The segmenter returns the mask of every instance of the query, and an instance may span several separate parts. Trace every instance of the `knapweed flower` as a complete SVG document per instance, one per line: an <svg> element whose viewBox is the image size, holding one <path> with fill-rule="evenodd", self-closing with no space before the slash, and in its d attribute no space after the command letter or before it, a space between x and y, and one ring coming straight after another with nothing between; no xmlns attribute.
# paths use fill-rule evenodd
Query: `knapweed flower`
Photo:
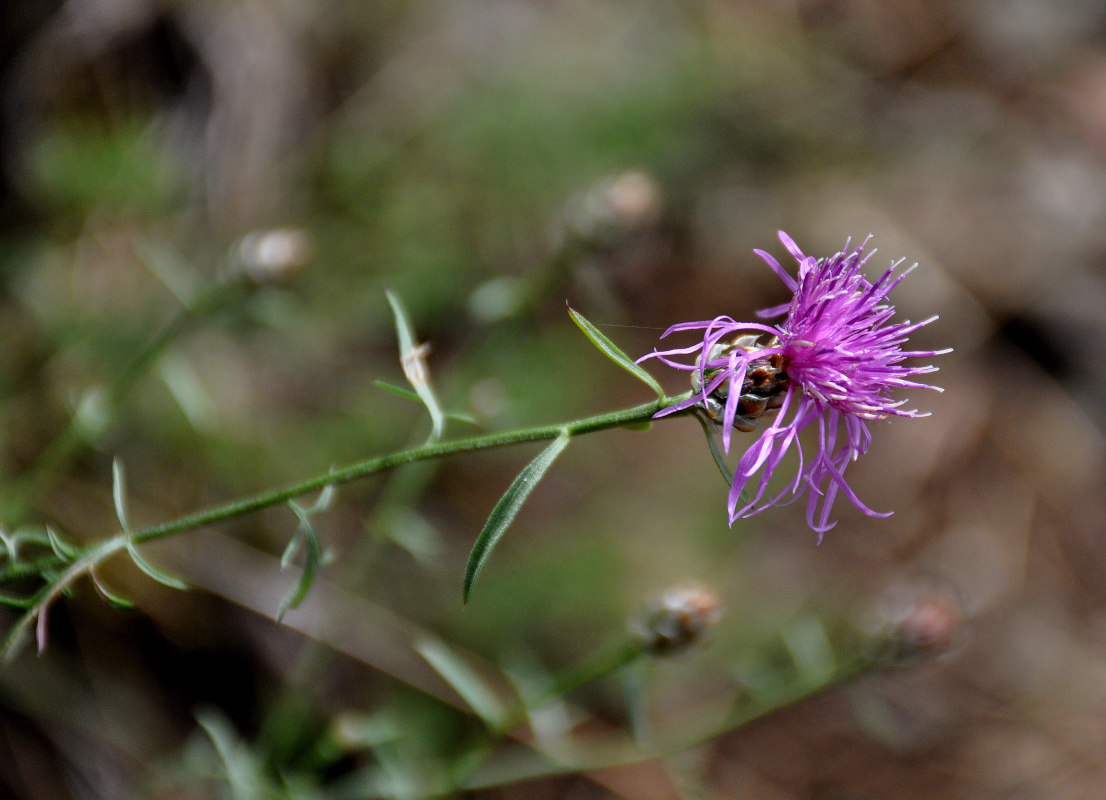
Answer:
<svg viewBox="0 0 1106 800"><path fill-rule="evenodd" d="M792 291L791 302L757 312L760 319L784 318L775 324L736 321L728 316L673 325L661 338L678 331L704 330L702 341L692 346L650 353L642 359L655 358L670 366L690 372L693 391L690 397L657 413L662 416L697 407L722 426L723 449L729 453L732 430L753 431L761 415L776 410L772 422L742 456L735 471L728 502L729 523L806 495L808 525L821 536L837 523L829 521L835 499L842 493L867 516L889 517L864 505L843 478L848 464L869 449L872 437L867 423L891 417L922 417L928 414L903 408L904 400L894 400L891 393L900 388L939 388L916 381L914 377L935 371L937 367L904 365L907 359L932 357L949 351L914 351L902 349L910 335L938 317L915 323L891 323L895 308L886 300L889 293L914 267L895 273L902 261L895 262L873 284L861 272L873 253L864 254L868 239L853 247L849 240L842 251L824 260L807 256L786 233L779 231L779 240L798 263L798 277L792 277L770 253L754 250ZM791 449L798 455L798 471L777 495L767 493L772 476ZM810 426L817 430L812 452L805 451L799 434ZM682 356L692 356L691 364L675 360Z"/></svg>

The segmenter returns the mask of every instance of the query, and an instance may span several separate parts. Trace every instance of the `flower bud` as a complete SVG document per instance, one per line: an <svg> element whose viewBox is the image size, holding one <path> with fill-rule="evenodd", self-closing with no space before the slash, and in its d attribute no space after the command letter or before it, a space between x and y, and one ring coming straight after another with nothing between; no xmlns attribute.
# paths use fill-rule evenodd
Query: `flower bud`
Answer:
<svg viewBox="0 0 1106 800"><path fill-rule="evenodd" d="M598 241L645 228L657 222L663 208L663 198L660 186L650 174L637 170L629 170L601 180L570 200L565 211L566 227L571 234L587 241Z"/></svg>
<svg viewBox="0 0 1106 800"><path fill-rule="evenodd" d="M910 661L923 656L941 654L949 651L963 638L964 628L963 608L949 589L931 585L915 586L899 584L863 616L860 627L878 644L882 654L898 661Z"/></svg>
<svg viewBox="0 0 1106 800"><path fill-rule="evenodd" d="M709 628L713 626L721 617L720 599L712 589L699 585L691 584L669 588L647 606L643 613L631 620L630 627L632 635L646 653L656 656L668 656L686 649L699 641Z"/></svg>
<svg viewBox="0 0 1106 800"><path fill-rule="evenodd" d="M264 284L279 282L288 279L304 267L310 259L312 250L310 236L301 228L277 228L251 232L242 238L235 248L234 255L237 268L255 283Z"/></svg>
<svg viewBox="0 0 1106 800"><path fill-rule="evenodd" d="M774 410L780 407L789 382L782 355L775 353L771 355L750 360L740 391L733 427L743 432L752 432L755 428L759 417L769 410ZM779 338L770 334L737 334L728 341L720 342L713 347L707 358L708 363L726 358L736 348L748 353L779 346ZM724 380L706 399L703 408L710 419L721 424L724 406L731 390L729 382ZM705 381L708 385L724 368L718 367L705 370L696 369L690 373L690 380L693 391L697 393L701 392Z"/></svg>

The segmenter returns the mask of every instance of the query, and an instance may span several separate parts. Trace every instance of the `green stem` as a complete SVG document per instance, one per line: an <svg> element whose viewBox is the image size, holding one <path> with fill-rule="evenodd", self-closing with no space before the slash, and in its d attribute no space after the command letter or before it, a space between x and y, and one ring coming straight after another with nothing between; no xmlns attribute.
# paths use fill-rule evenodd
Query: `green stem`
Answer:
<svg viewBox="0 0 1106 800"><path fill-rule="evenodd" d="M575 665L559 675L549 687L530 703L531 708L536 708L548 702L565 697L574 690L606 676L637 660L645 654L643 647L637 641L628 641L610 649L600 651L587 660Z"/></svg>
<svg viewBox="0 0 1106 800"><path fill-rule="evenodd" d="M286 487L195 513L133 532L131 539L138 545L181 531L208 525L268 507L278 505L303 494L348 482L401 465L463 453L528 442L554 439L567 430L571 436L648 421L657 411L682 399L676 397L648 403L628 409L606 413L568 423L484 435L455 441L434 443L372 458L325 473Z"/></svg>
<svg viewBox="0 0 1106 800"><path fill-rule="evenodd" d="M163 538L179 532L210 525L265 508L281 504L301 495L351 481L401 465L458 454L529 442L555 439L566 431L572 436L624 426L646 423L660 410L685 399L687 394L654 401L630 408L579 419L572 422L490 434L453 441L428 444L369 459L327 472L285 487L189 514L114 537L113 541L141 544ZM10 565L0 573L0 585L37 575L64 565L55 555L34 562ZM100 542L83 549L78 561L91 551L114 553L122 549L118 546L102 550L106 543Z"/></svg>

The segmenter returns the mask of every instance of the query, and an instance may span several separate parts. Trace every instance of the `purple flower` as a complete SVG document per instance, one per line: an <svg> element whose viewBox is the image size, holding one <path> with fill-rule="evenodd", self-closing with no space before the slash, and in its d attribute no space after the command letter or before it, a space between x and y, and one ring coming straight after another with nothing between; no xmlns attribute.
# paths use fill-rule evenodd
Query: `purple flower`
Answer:
<svg viewBox="0 0 1106 800"><path fill-rule="evenodd" d="M873 284L860 272L874 252L862 255L868 239L854 247L848 240L843 251L823 260L807 256L785 232L779 231L779 239L798 264L798 277L792 277L770 253L754 250L793 292L791 302L758 312L759 318L785 317L777 324L738 322L727 316L673 325L662 337L683 330L704 330L702 340L694 346L654 352L646 356L691 373L692 396L657 413L657 417L697 408L721 424L724 451L729 452L732 430L752 431L763 413L777 410L770 425L740 458L728 498L730 524L774 505L807 496L807 521L820 537L837 523L829 521L834 501L840 492L869 517L891 516L864 506L844 479L845 468L871 445L869 422L894 416L919 418L928 414L903 408L904 400L892 400L891 393L898 388L942 389L914 380L915 376L935 371L937 367L903 365L908 358L926 358L950 351L904 351L908 336L938 317L915 323L890 323L895 311L886 296L914 267L895 275L896 262ZM775 471L792 448L798 456L798 472L778 494L768 494L768 484ZM799 434L812 425L816 431L812 452L804 451ZM693 356L690 364L674 360L681 356ZM750 497L741 497L748 486Z"/></svg>

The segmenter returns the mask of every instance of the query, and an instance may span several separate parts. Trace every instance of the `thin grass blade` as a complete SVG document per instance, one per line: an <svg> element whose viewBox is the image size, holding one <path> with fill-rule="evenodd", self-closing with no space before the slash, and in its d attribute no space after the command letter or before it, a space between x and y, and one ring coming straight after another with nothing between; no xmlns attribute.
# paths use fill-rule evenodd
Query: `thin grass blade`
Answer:
<svg viewBox="0 0 1106 800"><path fill-rule="evenodd" d="M414 645L415 649L489 727L494 729L500 726L507 716L508 707L495 688L468 663L449 646L437 639L428 636L420 639Z"/></svg>

